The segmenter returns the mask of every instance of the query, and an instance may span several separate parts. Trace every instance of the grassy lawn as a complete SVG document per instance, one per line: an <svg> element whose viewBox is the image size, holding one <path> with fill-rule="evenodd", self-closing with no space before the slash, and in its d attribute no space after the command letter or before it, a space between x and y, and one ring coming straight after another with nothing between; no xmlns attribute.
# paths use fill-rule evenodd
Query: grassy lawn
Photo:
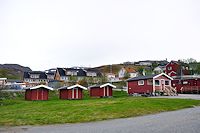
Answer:
<svg viewBox="0 0 200 133"><path fill-rule="evenodd" d="M127 97L125 93L119 92L114 92L114 98L90 99L88 98L87 93L83 100L58 100L56 93L51 93L51 97L50 97L49 101L27 101L23 100L23 96L16 99L8 99L2 101L3 106L0 106L0 125L37 125L46 124L65 123L69 123L84 122L102 120L117 118L121 118L137 116L156 113L161 112L174 110L196 106L200 105L200 101L196 100L171 99L158 99L139 97Z"/></svg>

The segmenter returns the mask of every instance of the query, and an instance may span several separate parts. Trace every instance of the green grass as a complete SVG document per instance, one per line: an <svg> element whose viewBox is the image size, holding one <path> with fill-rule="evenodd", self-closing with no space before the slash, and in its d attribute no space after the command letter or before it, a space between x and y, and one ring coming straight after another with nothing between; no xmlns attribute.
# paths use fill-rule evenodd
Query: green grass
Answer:
<svg viewBox="0 0 200 133"><path fill-rule="evenodd" d="M45 124L66 123L72 123L83 122L96 121L117 118L122 118L138 116L174 110L196 106L200 105L200 101L196 100L171 99L158 99L139 97L129 97L123 92L114 92L114 97L112 98L90 99L85 91L85 98L82 100L58 100L57 96L55 92L50 94L50 97L49 101L25 101L22 97L15 99L8 99L2 101L2 106L0 106L0 125L8 126L21 125L41 125Z"/></svg>

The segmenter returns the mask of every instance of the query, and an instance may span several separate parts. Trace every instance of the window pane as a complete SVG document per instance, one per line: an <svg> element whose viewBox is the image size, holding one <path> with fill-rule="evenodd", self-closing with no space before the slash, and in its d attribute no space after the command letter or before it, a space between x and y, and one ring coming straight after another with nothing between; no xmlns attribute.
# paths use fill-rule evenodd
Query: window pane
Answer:
<svg viewBox="0 0 200 133"><path fill-rule="evenodd" d="M159 80L155 80L155 85L160 85L160 81Z"/></svg>

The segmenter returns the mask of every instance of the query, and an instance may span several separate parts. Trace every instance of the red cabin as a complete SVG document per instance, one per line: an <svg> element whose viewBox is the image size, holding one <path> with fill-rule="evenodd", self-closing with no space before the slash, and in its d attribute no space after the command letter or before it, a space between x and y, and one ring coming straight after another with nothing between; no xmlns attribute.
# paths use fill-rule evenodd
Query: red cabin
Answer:
<svg viewBox="0 0 200 133"><path fill-rule="evenodd" d="M96 85L89 87L90 91L90 96L93 97L112 97L112 89L117 87L109 83L105 83L107 84L100 85Z"/></svg>
<svg viewBox="0 0 200 133"><path fill-rule="evenodd" d="M167 88L171 88L171 82L173 79L171 77L164 73L160 73L162 74L154 75L146 76L142 76L131 78L127 80L128 84L128 94L132 94L136 93L143 94L155 94L155 92L159 92L160 90L160 92L166 89Z"/></svg>
<svg viewBox="0 0 200 133"><path fill-rule="evenodd" d="M25 94L25 100L48 100L48 96L49 90L53 90L53 88L43 85L39 85L28 89L26 89Z"/></svg>
<svg viewBox="0 0 200 133"><path fill-rule="evenodd" d="M172 86L176 88L178 93L198 93L199 95L200 91L200 78L199 76L191 75L186 75L182 76L178 76L174 77L174 80L172 82Z"/></svg>
<svg viewBox="0 0 200 133"><path fill-rule="evenodd" d="M82 99L83 97L83 90L87 90L87 88L83 86L77 84L69 87L66 86L59 88L60 92L59 98L62 99Z"/></svg>

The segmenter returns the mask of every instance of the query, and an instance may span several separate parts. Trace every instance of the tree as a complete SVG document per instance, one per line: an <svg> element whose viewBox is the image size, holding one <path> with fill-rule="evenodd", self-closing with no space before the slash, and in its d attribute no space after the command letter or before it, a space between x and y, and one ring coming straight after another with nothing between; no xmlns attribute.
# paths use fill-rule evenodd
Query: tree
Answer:
<svg viewBox="0 0 200 133"><path fill-rule="evenodd" d="M143 75L144 68L143 67L139 67L137 71L138 71L139 75Z"/></svg>
<svg viewBox="0 0 200 133"><path fill-rule="evenodd" d="M127 72L125 72L124 77L124 79L126 79L130 78L130 74Z"/></svg>

